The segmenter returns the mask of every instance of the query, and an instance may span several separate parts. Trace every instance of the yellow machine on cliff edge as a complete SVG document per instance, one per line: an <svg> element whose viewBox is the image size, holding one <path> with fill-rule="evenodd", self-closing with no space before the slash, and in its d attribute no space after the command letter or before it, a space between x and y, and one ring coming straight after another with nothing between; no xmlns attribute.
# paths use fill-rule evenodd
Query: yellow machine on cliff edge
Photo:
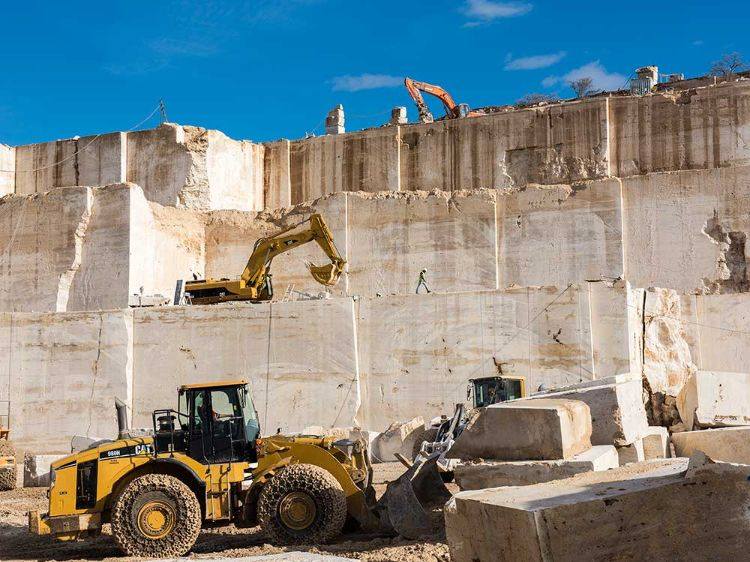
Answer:
<svg viewBox="0 0 750 562"><path fill-rule="evenodd" d="M129 438L124 403L117 401L120 440L101 443L52 464L48 514L29 513L30 532L51 535L61 540L76 540L99 534L104 523L110 523L114 540L126 555L145 557L180 557L190 550L203 526L234 525L245 527L260 524L274 544L325 543L340 534L347 520L363 529L397 533L412 539L426 531L430 522L417 494L421 488L438 495L441 483L435 467L423 464L404 473L376 504L368 453L364 442L311 436L274 436L260 439L256 412L245 381L181 386L177 410L166 409L153 412L154 436Z"/></svg>
<svg viewBox="0 0 750 562"><path fill-rule="evenodd" d="M346 263L337 250L331 232L320 214L312 214L307 220L284 230L270 237L258 239L239 279L231 280L226 278L189 281L185 283L184 291L192 304L209 304L237 300L263 301L271 299L273 295L272 278L270 271L271 261L278 255L312 241L316 241L332 263L321 266L310 264L308 267L314 279L323 285L332 286L336 284L344 270ZM291 232L306 222L310 222L309 227L299 232Z"/></svg>

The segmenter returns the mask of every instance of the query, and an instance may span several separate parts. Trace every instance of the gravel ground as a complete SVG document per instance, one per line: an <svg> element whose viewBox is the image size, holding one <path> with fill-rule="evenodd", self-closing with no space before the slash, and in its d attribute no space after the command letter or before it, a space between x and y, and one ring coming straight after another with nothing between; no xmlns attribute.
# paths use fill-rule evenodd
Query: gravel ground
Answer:
<svg viewBox="0 0 750 562"><path fill-rule="evenodd" d="M417 541L358 533L346 535L335 543L322 546L298 546L288 549L280 548L266 543L266 539L260 529L238 529L232 526L203 531L189 558L237 557L279 553L290 550L326 553L372 562L407 562L428 561L441 562L450 560L442 526L442 514L438 508L432 513L436 528L434 534ZM112 540L107 525L99 538L83 542L70 543L54 542L50 538L30 535L27 531L26 511L33 510L47 511L46 489L32 488L0 493L0 560L109 560L128 561L136 559L122 556ZM386 466L377 465L376 480L378 493L382 493L385 488L382 482L400 473L397 463L386 463ZM455 487L449 486L452 492L456 491Z"/></svg>

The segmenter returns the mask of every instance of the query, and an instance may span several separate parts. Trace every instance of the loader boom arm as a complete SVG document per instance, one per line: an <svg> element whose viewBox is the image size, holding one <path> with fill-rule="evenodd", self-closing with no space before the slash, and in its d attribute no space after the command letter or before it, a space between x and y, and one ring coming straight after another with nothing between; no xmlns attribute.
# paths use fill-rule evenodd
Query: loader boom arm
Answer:
<svg viewBox="0 0 750 562"><path fill-rule="evenodd" d="M339 253L335 245L331 232L321 215L316 213L308 218L309 227L299 232L289 233L300 225L291 227L271 237L258 239L253 250L241 275L242 282L247 286L261 286L269 274L271 262L276 256L302 245L313 241L317 242L332 263L324 266L309 265L310 272L319 283L329 286L335 285L344 269L346 262Z"/></svg>

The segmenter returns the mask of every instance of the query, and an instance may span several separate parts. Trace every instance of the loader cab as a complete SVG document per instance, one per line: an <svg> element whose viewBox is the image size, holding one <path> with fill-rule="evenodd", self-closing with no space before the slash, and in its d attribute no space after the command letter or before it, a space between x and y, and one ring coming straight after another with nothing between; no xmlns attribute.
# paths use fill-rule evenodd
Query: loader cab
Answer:
<svg viewBox="0 0 750 562"><path fill-rule="evenodd" d="M260 430L257 415L247 383L243 380L233 382L190 385L184 385L179 390L177 411L159 411L154 413L157 452L181 449L190 457L203 464L210 464L245 461L256 462L256 443Z"/></svg>
<svg viewBox="0 0 750 562"><path fill-rule="evenodd" d="M525 381L525 377L504 377L495 376L474 379L470 379L467 391L467 400L472 398L473 408L485 407L493 404L521 398L526 396Z"/></svg>

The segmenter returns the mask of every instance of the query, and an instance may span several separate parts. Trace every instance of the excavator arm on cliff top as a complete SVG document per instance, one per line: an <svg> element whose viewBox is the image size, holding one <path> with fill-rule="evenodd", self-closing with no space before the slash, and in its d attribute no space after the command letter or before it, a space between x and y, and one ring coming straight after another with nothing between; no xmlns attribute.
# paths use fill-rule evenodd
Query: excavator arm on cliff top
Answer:
<svg viewBox="0 0 750 562"><path fill-rule="evenodd" d="M258 239L239 280L215 279L188 281L185 285L185 291L193 304L210 304L227 301L240 300L262 301L271 299L273 295L270 270L272 260L277 256L309 242L316 241L332 263L320 267L309 263L308 268L316 281L329 287L336 284L344 270L346 263L337 250L331 232L320 214L313 214L305 221L284 230L270 237ZM308 228L292 233L296 229L306 222L310 222Z"/></svg>
<svg viewBox="0 0 750 562"><path fill-rule="evenodd" d="M474 111L469 111L468 107L464 104L456 104L451 95L442 87L424 82L416 81L406 76L404 83L409 94L417 106L419 113L419 119L421 123L430 123L434 121L433 117L421 93L424 92L437 97L442 103L445 109L447 118L473 117L483 115L485 113Z"/></svg>

